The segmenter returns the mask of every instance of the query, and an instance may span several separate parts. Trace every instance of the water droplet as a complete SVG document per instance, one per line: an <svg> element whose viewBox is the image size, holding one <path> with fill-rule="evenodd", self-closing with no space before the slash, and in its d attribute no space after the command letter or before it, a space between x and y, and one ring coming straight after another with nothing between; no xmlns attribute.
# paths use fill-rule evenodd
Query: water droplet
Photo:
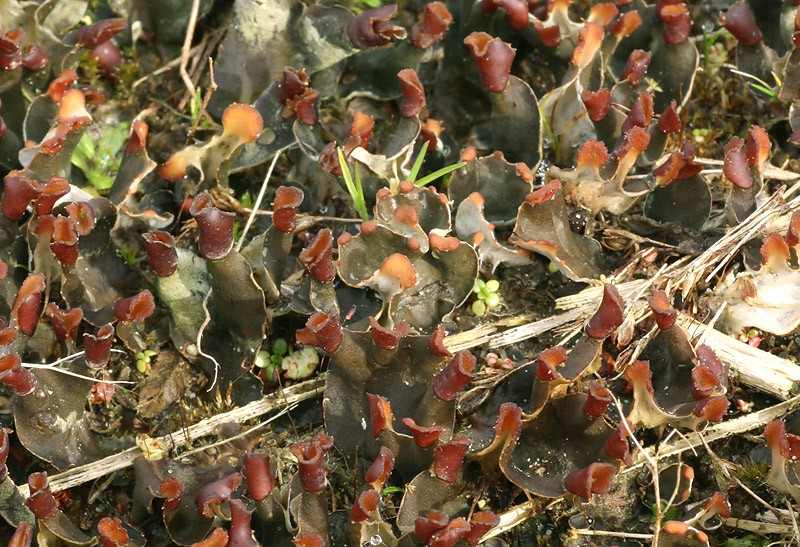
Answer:
<svg viewBox="0 0 800 547"><path fill-rule="evenodd" d="M710 21L705 21L702 25L702 31L705 33L709 33L713 31L714 29L714 23Z"/></svg>
<svg viewBox="0 0 800 547"><path fill-rule="evenodd" d="M57 419L55 414L49 411L45 411L37 414L36 419L37 424L40 428L49 430L54 431L58 431L57 424Z"/></svg>
<svg viewBox="0 0 800 547"><path fill-rule="evenodd" d="M381 545L383 544L382 537L379 535L375 535L370 538L370 545L375 546Z"/></svg>

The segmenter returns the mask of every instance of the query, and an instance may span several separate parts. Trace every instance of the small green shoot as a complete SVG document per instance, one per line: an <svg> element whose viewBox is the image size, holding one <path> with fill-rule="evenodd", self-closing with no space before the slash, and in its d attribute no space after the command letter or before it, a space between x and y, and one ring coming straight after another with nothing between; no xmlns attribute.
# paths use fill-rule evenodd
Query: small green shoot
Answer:
<svg viewBox="0 0 800 547"><path fill-rule="evenodd" d="M661 500L660 504L661 510L661 517L662 521L675 520L678 515L678 511L676 506L672 505L668 505L668 502ZM658 507L657 503L653 503L651 507L652 513L654 518L656 518L658 514Z"/></svg>
<svg viewBox="0 0 800 547"><path fill-rule="evenodd" d="M249 191L245 191L239 200L240 205L245 208L249 209L253 209L254 199L252 193Z"/></svg>
<svg viewBox="0 0 800 547"><path fill-rule="evenodd" d="M485 315L488 309L496 307L500 305L501 300L499 292L500 285L499 281L493 279L486 281L477 278L474 283L473 290L477 297L471 308L473 312L477 317L481 317Z"/></svg>
<svg viewBox="0 0 800 547"><path fill-rule="evenodd" d="M142 261L146 258L140 255L137 249L126 244L123 244L122 247L117 249L117 254L127 263L129 267L134 268Z"/></svg>
<svg viewBox="0 0 800 547"><path fill-rule="evenodd" d="M285 338L279 337L274 340L271 347L272 353L264 349L258 352L254 363L257 368L264 369L264 378L271 382L277 381L284 356L286 356L289 350L288 343Z"/></svg>
<svg viewBox="0 0 800 547"><path fill-rule="evenodd" d="M695 128L691 130L691 134L695 141L700 142L705 142L711 132L706 128Z"/></svg>
<svg viewBox="0 0 800 547"><path fill-rule="evenodd" d="M776 92L769 88L764 86L757 83L751 82L750 85L753 89L757 90L771 98L775 99L779 98Z"/></svg>
<svg viewBox="0 0 800 547"><path fill-rule="evenodd" d="M273 341L272 348L272 353L281 357L285 356L288 352L288 343L285 338L279 337Z"/></svg>
<svg viewBox="0 0 800 547"><path fill-rule="evenodd" d="M342 175L347 189L353 202L355 208L362 220L366 221L370 219L366 204L360 174L358 168L355 169L355 180L353 177L347 164L341 149L337 149L339 163L342 170Z"/></svg>
<svg viewBox="0 0 800 547"><path fill-rule="evenodd" d="M195 88L195 93L192 97L189 105L190 107L190 112L191 120L193 124L197 121L197 119L200 114L201 107L203 102L203 94L202 90L199 86Z"/></svg>
<svg viewBox="0 0 800 547"><path fill-rule="evenodd" d="M702 28L703 36L703 64L704 68L703 72L708 75L709 56L711 48L717 41L721 35L721 32L709 32L704 24Z"/></svg>
<svg viewBox="0 0 800 547"><path fill-rule="evenodd" d="M417 181L414 181L414 183L417 187L421 187L425 186L430 183L439 178L445 176L462 167L467 164L464 162L460 162L458 163L444 167L428 175Z"/></svg>
<svg viewBox="0 0 800 547"><path fill-rule="evenodd" d="M465 162L460 162L440 169L426 176L419 180L417 178L423 164L428 147L428 141L425 141L422 146L421 150L414 163L407 179L412 182L418 187L423 187L437 179L447 175L467 164Z"/></svg>
<svg viewBox="0 0 800 547"><path fill-rule="evenodd" d="M201 129L209 129L213 126L208 117L203 115L204 111L203 106L204 98L202 89L198 86L189 103L190 116L193 127L197 127Z"/></svg>
<svg viewBox="0 0 800 547"><path fill-rule="evenodd" d="M425 155L428 148L429 143L426 139L421 148L420 152L415 161L409 174L408 179L410 181L415 182L424 161Z"/></svg>
<svg viewBox="0 0 800 547"><path fill-rule="evenodd" d="M153 350L146 349L139 353L135 355L136 361L136 367L139 372L143 375L147 375L150 371L152 358L156 356L157 352Z"/></svg>
<svg viewBox="0 0 800 547"><path fill-rule="evenodd" d="M778 95L770 85L770 84L754 75L735 69L730 69L732 73L739 75L752 80L749 84L752 88L774 99L778 99ZM778 88L781 87L781 80L773 71L772 75Z"/></svg>
<svg viewBox="0 0 800 547"><path fill-rule="evenodd" d="M646 87L647 92L662 92L663 90L660 85L657 81L651 78L645 77Z"/></svg>
<svg viewBox="0 0 800 547"><path fill-rule="evenodd" d="M105 126L102 131L94 132L88 131L84 133L73 152L71 160L72 164L82 170L90 184L98 192L105 192L111 188L121 162L121 152L128 139L130 125L127 121L114 125Z"/></svg>
<svg viewBox="0 0 800 547"><path fill-rule="evenodd" d="M396 493L402 493L406 490L404 488L395 486L388 486L384 488L381 491L382 496L385 496Z"/></svg>
<svg viewBox="0 0 800 547"><path fill-rule="evenodd" d="M551 96L548 93L540 102L539 108L540 112L540 117L542 121L543 127L546 133L546 137L550 143L550 147L553 152L556 163L559 161L560 152L560 135L555 134L546 115L545 106Z"/></svg>

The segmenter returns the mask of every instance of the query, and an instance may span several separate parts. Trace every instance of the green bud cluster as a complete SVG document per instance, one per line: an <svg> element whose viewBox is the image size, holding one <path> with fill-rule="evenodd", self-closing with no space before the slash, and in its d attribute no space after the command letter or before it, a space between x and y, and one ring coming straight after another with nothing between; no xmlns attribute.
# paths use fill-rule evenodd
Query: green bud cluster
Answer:
<svg viewBox="0 0 800 547"><path fill-rule="evenodd" d="M263 349L256 354L255 366L259 368L265 369L265 378L275 378L276 371L280 370L282 361L284 357L288 352L288 343L285 338L279 337L272 342L271 348L271 352ZM265 343L264 347L268 346Z"/></svg>
<svg viewBox="0 0 800 547"><path fill-rule="evenodd" d="M499 292L500 282L494 279L486 281L477 278L473 287L473 291L476 295L477 299L472 305L472 311L478 317L482 317L488 309L496 307L500 305L500 296Z"/></svg>

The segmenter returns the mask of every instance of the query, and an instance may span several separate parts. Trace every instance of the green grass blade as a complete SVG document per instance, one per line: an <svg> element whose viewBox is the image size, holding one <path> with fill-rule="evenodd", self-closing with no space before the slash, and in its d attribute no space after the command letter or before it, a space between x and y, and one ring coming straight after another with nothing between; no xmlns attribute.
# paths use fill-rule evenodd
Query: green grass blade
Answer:
<svg viewBox="0 0 800 547"><path fill-rule="evenodd" d="M442 168L430 174L415 182L415 185L419 187L424 186L432 182L437 179L446 175L466 165L466 162L461 162Z"/></svg>
<svg viewBox="0 0 800 547"><path fill-rule="evenodd" d="M341 150L337 148L339 164L342 170L342 176L344 180L346 188L353 202L355 208L362 220L368 220L369 216L366 207L359 170L356 167L356 179L354 183L354 180Z"/></svg>
<svg viewBox="0 0 800 547"><path fill-rule="evenodd" d="M355 168L355 185L357 192L358 199L355 201L355 205L358 212L364 222L369 219L369 214L367 210L360 173L357 166Z"/></svg>
<svg viewBox="0 0 800 547"><path fill-rule="evenodd" d="M344 180L347 190L354 202L355 202L357 194L351 173L341 150L342 149L337 149L339 162L340 167L342 171L342 176Z"/></svg>
<svg viewBox="0 0 800 547"><path fill-rule="evenodd" d="M409 175L408 180L414 182L416 179L422 166L428 148L429 142L426 140L423 144Z"/></svg>
<svg viewBox="0 0 800 547"><path fill-rule="evenodd" d="M777 98L778 96L773 90L769 88L759 84L750 82L751 87L759 91L772 98Z"/></svg>

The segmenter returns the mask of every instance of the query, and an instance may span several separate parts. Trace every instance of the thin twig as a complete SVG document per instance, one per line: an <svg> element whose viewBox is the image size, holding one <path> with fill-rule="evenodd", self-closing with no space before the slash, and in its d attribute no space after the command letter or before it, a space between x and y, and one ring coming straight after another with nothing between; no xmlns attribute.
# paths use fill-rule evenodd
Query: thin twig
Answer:
<svg viewBox="0 0 800 547"><path fill-rule="evenodd" d="M205 317L198 331L196 342L198 354L211 360L214 365L214 375L212 383L207 392L211 392L215 386L218 378L218 373L221 367L217 360L211 355L203 352L201 343L203 334L205 329L210 322L211 318L208 308L208 301L214 289L209 289L202 302L202 307L205 313Z"/></svg>
<svg viewBox="0 0 800 547"><path fill-rule="evenodd" d="M263 415L318 396L323 394L326 374L322 373L316 378L286 388L282 393L276 392L265 396L259 400L203 420L191 426L186 430L180 429L154 440L167 447L174 447L215 433L220 426L227 423L241 423ZM56 492L77 486L131 466L136 458L144 452L135 446L97 461L68 470L49 477L49 483L52 491ZM29 496L28 484L18 486L24 498Z"/></svg>
<svg viewBox="0 0 800 547"><path fill-rule="evenodd" d="M181 57L177 57L168 62L157 69L140 78L133 82L131 89L135 89L140 85L145 82L168 71L180 66L181 62ZM202 45L198 45L190 50L190 55L196 54L198 52L202 49Z"/></svg>
<svg viewBox="0 0 800 547"><path fill-rule="evenodd" d="M720 242L735 241L734 245L721 257L715 256L717 243L700 255L704 257L710 255L714 257L717 263L716 267L706 276L705 282L709 282L734 256L737 251L748 241L757 235L767 223L784 209L782 201L782 189L778 189L767 202L756 210L743 222L723 237Z"/></svg>
<svg viewBox="0 0 800 547"><path fill-rule="evenodd" d="M727 362L730 367L730 376L739 382L784 400L791 398L800 391L800 367L796 363L742 342L715 329L708 328L703 324L682 313L677 317L680 324L693 338L701 331L704 335L704 343L710 347L722 361Z"/></svg>
<svg viewBox="0 0 800 547"><path fill-rule="evenodd" d="M51 363L44 364L26 363L21 363L21 367L32 369L41 369L52 370L59 373L97 383L112 384L137 384L133 381L125 381L101 379L83 375L64 369L57 368L58 364L73 360L84 355L86 351L80 351L57 360ZM111 349L112 352L119 353L127 353L121 350Z"/></svg>
<svg viewBox="0 0 800 547"><path fill-rule="evenodd" d="M800 395L786 401L750 414L708 426L702 431L702 440L700 432L690 432L685 437L669 445L663 443L659 447L656 458L663 459L703 445L703 441L712 442L755 429L792 411L800 406ZM633 472L648 464L651 453L656 452L647 448L643 453L638 454L634 463L621 470L621 474Z"/></svg>
<svg viewBox="0 0 800 547"><path fill-rule="evenodd" d="M191 46L195 31L199 13L200 0L193 0L188 24L181 52L180 65L180 75L185 85L190 96L195 96L195 87L187 70L188 65L191 53Z"/></svg>
<svg viewBox="0 0 800 547"><path fill-rule="evenodd" d="M73 360L84 355L85 355L85 351L80 351L73 354L68 355L57 360L51 363L41 364L21 363L21 365L25 367L38 368L50 368L55 367L62 363ZM125 351L112 348L110 352L119 353L126 353Z"/></svg>
<svg viewBox="0 0 800 547"><path fill-rule="evenodd" d="M728 518L724 520L724 525L729 528L765 535L791 535L794 531L791 526L784 525L738 518Z"/></svg>
<svg viewBox="0 0 800 547"><path fill-rule="evenodd" d="M611 396L619 414L622 417L620 422L623 426L627 435L644 458L652 474L654 491L656 502L656 519L652 541L653 545L658 545L658 540L663 516L663 512L661 504L660 483L658 469L658 451L656 449L655 458L650 456L635 436L625 415L625 413L619 400L612 394Z"/></svg>
<svg viewBox="0 0 800 547"><path fill-rule="evenodd" d="M791 521L794 532L794 539L796 544L800 547L800 531L797 520L795 516L795 509L791 503L787 498L786 503L788 511Z"/></svg>
<svg viewBox="0 0 800 547"><path fill-rule="evenodd" d="M268 419L257 424L233 436L222 439L214 443L198 447L180 454L181 458L189 456L202 451L217 447L247 436L277 419L285 415L289 412L297 407L297 403L293 405L285 407L279 412ZM184 434L188 437L188 433L184 432Z"/></svg>
<svg viewBox="0 0 800 547"><path fill-rule="evenodd" d="M253 205L251 212L247 220L236 247L236 252L240 251L245 241L246 236L255 219L256 214L263 200L268 183L280 156L280 151L277 151L269 167L258 194L256 200Z"/></svg>
<svg viewBox="0 0 800 547"><path fill-rule="evenodd" d="M360 218L354 218L342 217L328 216L312 215L300 213L296 215L299 226L307 223L328 222L353 223L361 223L364 221ZM240 211L247 214L254 214L257 216L273 216L273 211L265 210L256 210L252 208L242 207Z"/></svg>
<svg viewBox="0 0 800 547"><path fill-rule="evenodd" d="M526 520L536 512L537 504L530 500L513 507L499 515L500 521L498 525L488 531L481 539L482 542L504 533L514 528Z"/></svg>
<svg viewBox="0 0 800 547"><path fill-rule="evenodd" d="M201 119L206 114L207 107L213 94L218 88L214 78L213 59L208 56L209 72L209 80L210 80L208 88L203 98L203 100L199 110L193 122L190 130L187 136L187 144L192 140Z"/></svg>
<svg viewBox="0 0 800 547"><path fill-rule="evenodd" d="M648 534L625 532L620 532L601 530L593 530L587 529L583 530L579 529L571 532L580 535L591 536L614 537L628 539L639 539L649 541L654 540L657 536L654 534Z"/></svg>
<svg viewBox="0 0 800 547"><path fill-rule="evenodd" d="M93 382L97 383L112 384L136 384L136 382L130 381L124 381L100 379L84 375L67 370L66 369L54 368L48 365L26 364L24 368L41 369L45 369L60 373L69 376Z"/></svg>
<svg viewBox="0 0 800 547"><path fill-rule="evenodd" d="M727 468L721 463L722 459L711 448L700 431L697 435L711 458L713 463L717 466L729 481L734 482L746 492L755 500L777 516L778 510L760 497L752 490L748 487L736 476L731 474Z"/></svg>
<svg viewBox="0 0 800 547"><path fill-rule="evenodd" d="M708 335L714 331L714 326L717 322L721 316L727 306L727 301L724 301L720 307L712 318L708 323L700 336L694 344L695 349L696 348L704 344Z"/></svg>

